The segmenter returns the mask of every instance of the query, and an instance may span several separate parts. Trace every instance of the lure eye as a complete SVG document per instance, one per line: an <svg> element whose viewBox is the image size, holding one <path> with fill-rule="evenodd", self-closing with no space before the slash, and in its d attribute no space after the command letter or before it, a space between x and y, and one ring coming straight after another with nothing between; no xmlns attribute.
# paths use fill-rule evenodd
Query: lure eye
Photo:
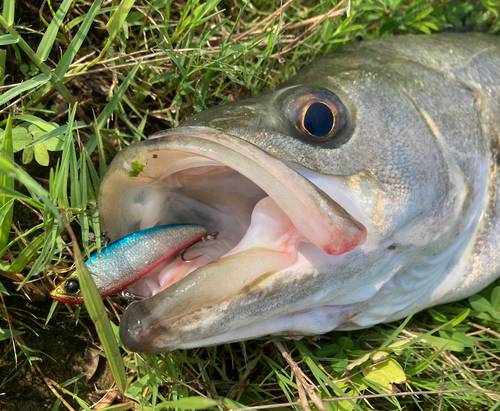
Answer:
<svg viewBox="0 0 500 411"><path fill-rule="evenodd" d="M65 291L70 294L75 294L80 291L80 288L79 281L75 279L72 279L68 281L65 286Z"/></svg>
<svg viewBox="0 0 500 411"><path fill-rule="evenodd" d="M340 100L332 93L326 90L321 89L303 88L298 88L286 94L283 103L283 110L285 115L295 127L301 137L309 141L322 143L329 141L336 141L335 145L340 145L345 142L340 138L347 123L347 117L344 106Z"/></svg>

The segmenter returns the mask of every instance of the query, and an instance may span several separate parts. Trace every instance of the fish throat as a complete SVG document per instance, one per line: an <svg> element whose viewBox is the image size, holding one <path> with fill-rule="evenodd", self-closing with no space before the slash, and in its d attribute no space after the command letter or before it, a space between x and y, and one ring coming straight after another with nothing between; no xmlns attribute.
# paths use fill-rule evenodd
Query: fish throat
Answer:
<svg viewBox="0 0 500 411"><path fill-rule="evenodd" d="M195 165L167 176L147 187L130 190L120 211L121 229L121 237L154 226L176 224L199 224L205 226L209 232L218 232L217 241L199 242L192 246L184 253L166 262L129 287L129 291L135 295L148 298L167 288L197 269L221 257L225 258L237 253L242 265L247 260L253 260L257 251L275 254L277 261L269 266L269 270L281 268L296 261L299 241L308 241L300 235L287 216L263 190L250 180L223 164L203 165L207 160L200 158L200 166ZM258 273L247 278L246 283L254 280Z"/></svg>

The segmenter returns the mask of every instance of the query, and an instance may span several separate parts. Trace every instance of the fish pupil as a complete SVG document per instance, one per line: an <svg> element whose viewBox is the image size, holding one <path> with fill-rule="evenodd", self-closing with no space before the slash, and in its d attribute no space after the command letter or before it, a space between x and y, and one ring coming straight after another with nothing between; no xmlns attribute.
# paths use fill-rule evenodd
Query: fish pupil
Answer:
<svg viewBox="0 0 500 411"><path fill-rule="evenodd" d="M68 281L65 287L66 291L71 294L75 294L80 290L80 286L78 281L74 279Z"/></svg>
<svg viewBox="0 0 500 411"><path fill-rule="evenodd" d="M304 128L312 135L318 137L323 137L330 133L333 127L334 123L334 116L331 109L325 103L316 102L309 106L304 117Z"/></svg>

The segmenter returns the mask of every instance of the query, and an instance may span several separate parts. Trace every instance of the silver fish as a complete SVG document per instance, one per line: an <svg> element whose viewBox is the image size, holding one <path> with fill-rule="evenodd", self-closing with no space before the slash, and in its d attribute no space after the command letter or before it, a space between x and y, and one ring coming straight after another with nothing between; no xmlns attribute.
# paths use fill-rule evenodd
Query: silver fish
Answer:
<svg viewBox="0 0 500 411"><path fill-rule="evenodd" d="M162 269L152 285L136 282L137 294L154 296L128 306L121 323L120 336L127 349L150 353L231 342L267 335L299 335L324 333L335 329L350 330L403 318L418 309L457 300L477 292L500 275L500 242L498 150L500 134L500 38L471 33L398 37L362 42L314 62L280 87L260 96L214 108L191 117L183 127L166 131L127 148L116 156L100 188L100 211L103 224L110 235L117 237L160 224L197 223L219 233L218 241L197 247L203 256L190 265L177 260ZM135 163L146 165L136 178L128 176Z"/></svg>

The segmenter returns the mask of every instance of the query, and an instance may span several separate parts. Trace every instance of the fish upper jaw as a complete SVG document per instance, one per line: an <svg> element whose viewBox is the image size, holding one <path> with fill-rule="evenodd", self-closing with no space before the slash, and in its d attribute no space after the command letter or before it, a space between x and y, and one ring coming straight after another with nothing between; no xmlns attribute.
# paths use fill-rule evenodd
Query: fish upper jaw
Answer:
<svg viewBox="0 0 500 411"><path fill-rule="evenodd" d="M116 174L120 172L124 187L134 187L151 184L161 181L162 177L188 166L176 164L175 157L180 155L185 157L181 163L194 156L203 157L199 164L217 164L229 167L252 181L268 194L289 217L297 229L311 242L330 255L340 255L353 249L366 241L366 228L352 217L337 203L320 189L287 165L252 144L210 128L204 127L185 127L157 136L153 139L132 146L120 153L114 163L115 169L110 171L108 175L113 174L113 185L118 185ZM115 210L115 204L124 193L123 187L110 187L109 178L103 181L100 191L100 208L102 219L110 235L118 234L120 224L111 210ZM128 175L131 165L135 162L145 164L144 170L132 180ZM190 167L196 167L196 159Z"/></svg>
<svg viewBox="0 0 500 411"><path fill-rule="evenodd" d="M250 211L251 221L229 248L210 258L203 257L189 265L176 261L159 274L163 277L151 298L132 304L124 315L120 329L120 335L126 347L134 351L157 352L174 349L196 341L211 341L218 335L231 335L234 330L276 315L283 315L292 310L300 310L308 307L307 298L314 300L314 296L294 301L293 295L303 282L313 282L318 273L314 266L317 256L342 256L365 242L367 233L365 227L348 213L335 201L295 170L252 144L210 128L200 127L186 127L167 132L159 138L136 144L123 151L116 157L101 186L100 203L101 219L111 238L126 235L133 225L123 228L134 215L134 203L125 211L116 206L135 197L140 198L143 189L161 192L162 187L169 186L170 194L165 198L158 194L157 201L166 203L178 194L177 190L187 180L196 182L182 189L194 196L203 184L196 179L196 170L212 170L216 179L218 167L224 167L251 181L257 188ZM183 210L175 212L183 218L202 218L190 223L200 223L221 234L216 243L224 244L225 228L217 226L210 227L209 217ZM158 223L149 213L144 211L136 229L143 229ZM128 172L135 162L146 165L137 177L129 177ZM304 244L315 245L315 256L307 257L301 251ZM258 302L261 297L267 300L267 308ZM183 223L189 221L161 221L161 223ZM218 204L225 208L226 199L222 198ZM204 195L217 198L218 191ZM278 302L288 299L288 303L280 307ZM201 252L210 254L211 245ZM148 203L143 209L156 207Z"/></svg>

